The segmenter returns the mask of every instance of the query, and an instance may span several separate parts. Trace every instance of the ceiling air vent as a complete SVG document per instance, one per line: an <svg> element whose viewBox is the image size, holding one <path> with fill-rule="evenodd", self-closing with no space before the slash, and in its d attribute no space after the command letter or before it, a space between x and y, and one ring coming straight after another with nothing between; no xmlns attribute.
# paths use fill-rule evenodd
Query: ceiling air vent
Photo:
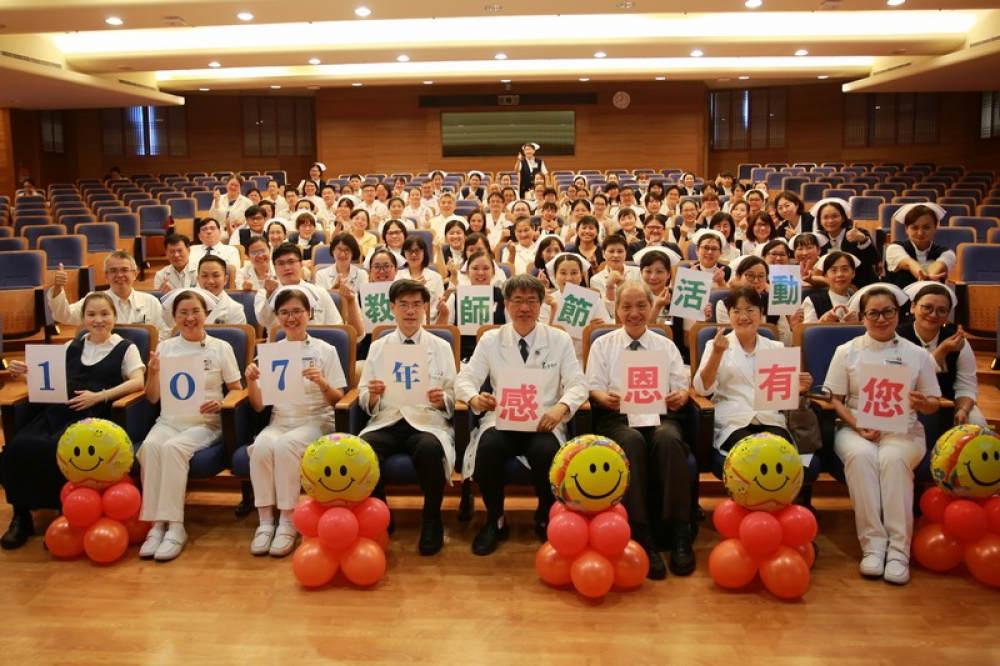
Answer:
<svg viewBox="0 0 1000 666"><path fill-rule="evenodd" d="M983 45L998 41L1000 41L1000 35L995 35L995 36L985 39L974 42L969 44L969 48L974 48Z"/></svg>
<svg viewBox="0 0 1000 666"><path fill-rule="evenodd" d="M178 16L164 16L163 20L165 24L171 27L188 27L187 23L182 17Z"/></svg>
<svg viewBox="0 0 1000 666"><path fill-rule="evenodd" d="M57 69L63 69L62 65L58 63L20 54L14 53L7 51L0 51L0 56L6 57L34 64L46 66Z"/></svg>
<svg viewBox="0 0 1000 666"><path fill-rule="evenodd" d="M151 86L124 79L118 79L117 82L123 85L125 85L148 90L155 92L159 92L159 89L153 86Z"/></svg>
<svg viewBox="0 0 1000 666"><path fill-rule="evenodd" d="M909 62L902 63L883 69L871 72L873 76L888 73L894 71L912 66L912 61L907 61Z"/></svg>

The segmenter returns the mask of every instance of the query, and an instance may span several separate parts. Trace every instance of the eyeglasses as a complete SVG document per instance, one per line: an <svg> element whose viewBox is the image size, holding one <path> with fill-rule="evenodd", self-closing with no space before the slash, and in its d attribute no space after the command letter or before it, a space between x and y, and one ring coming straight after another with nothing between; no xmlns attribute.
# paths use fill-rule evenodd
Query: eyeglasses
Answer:
<svg viewBox="0 0 1000 666"><path fill-rule="evenodd" d="M287 260L283 260L275 261L274 264L276 267L280 267L293 266L301 262L301 259L289 259Z"/></svg>
<svg viewBox="0 0 1000 666"><path fill-rule="evenodd" d="M751 318L759 314L761 309L752 307L745 310L739 310L735 309L730 312L731 319L736 319L740 318L744 316Z"/></svg>
<svg viewBox="0 0 1000 666"><path fill-rule="evenodd" d="M128 274L134 271L135 269L129 267L127 268L119 268L108 268L105 270L106 274L115 275L123 275Z"/></svg>
<svg viewBox="0 0 1000 666"><path fill-rule="evenodd" d="M752 274L744 273L743 276L745 279L751 282L766 282L768 276L765 274Z"/></svg>
<svg viewBox="0 0 1000 666"><path fill-rule="evenodd" d="M268 254L268 250L253 250L249 252L250 257L265 256Z"/></svg>
<svg viewBox="0 0 1000 666"><path fill-rule="evenodd" d="M304 309L298 308L300 309L286 310L280 310L277 312L277 316L282 319L294 318L298 318L307 313L308 311Z"/></svg>
<svg viewBox="0 0 1000 666"><path fill-rule="evenodd" d="M889 308L882 310L869 310L864 312L863 315L866 320L874 323L880 319L889 320L895 317L898 312L898 308Z"/></svg>
<svg viewBox="0 0 1000 666"><path fill-rule="evenodd" d="M721 252L721 248L717 246L707 246L703 245L698 247L699 250L706 252Z"/></svg>
<svg viewBox="0 0 1000 666"><path fill-rule="evenodd" d="M406 311L418 311L424 307L424 301L416 302L405 302L399 301L394 304L396 308Z"/></svg>
<svg viewBox="0 0 1000 666"><path fill-rule="evenodd" d="M646 225L645 227L646 231L663 231L665 227L658 225Z"/></svg>
<svg viewBox="0 0 1000 666"><path fill-rule="evenodd" d="M920 304L918 307L921 313L925 315L929 315L933 314L938 317L947 317L951 312L950 308L936 308L929 304Z"/></svg>
<svg viewBox="0 0 1000 666"><path fill-rule="evenodd" d="M533 308L540 306L541 301L537 299L527 299L515 298L508 301L514 308L519 308L526 305Z"/></svg>
<svg viewBox="0 0 1000 666"><path fill-rule="evenodd" d="M394 266L390 264L372 264L370 268L375 272L387 272L393 270Z"/></svg>
<svg viewBox="0 0 1000 666"><path fill-rule="evenodd" d="M196 308L192 310L179 310L176 314L176 319L181 319L193 316L196 316L205 314L201 308Z"/></svg>
<svg viewBox="0 0 1000 666"><path fill-rule="evenodd" d="M782 252L769 252L767 255L768 258L777 259L787 258L790 256L786 253Z"/></svg>

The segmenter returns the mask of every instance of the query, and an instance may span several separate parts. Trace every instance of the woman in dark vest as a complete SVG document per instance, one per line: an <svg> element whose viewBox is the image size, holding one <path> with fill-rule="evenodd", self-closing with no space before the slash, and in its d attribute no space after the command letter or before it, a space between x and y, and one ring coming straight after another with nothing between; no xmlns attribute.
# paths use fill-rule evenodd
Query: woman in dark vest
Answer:
<svg viewBox="0 0 1000 666"><path fill-rule="evenodd" d="M830 241L821 249L821 253L839 251L848 253L860 260L854 278L853 283L860 288L879 281L876 267L880 260L880 256L873 240L865 230L856 227L850 218L850 205L842 199L830 198L819 201L810 211L819 224L818 232Z"/></svg>
<svg viewBox="0 0 1000 666"><path fill-rule="evenodd" d="M943 285L928 281L910 284L905 290L911 299L912 320L898 327L896 333L930 352L937 366L937 377L942 397L955 402L954 425L971 423L982 426L987 425L984 416L976 405L977 393L977 371L975 357L970 345L966 342L961 328L948 323L948 319L957 302L953 293ZM948 429L951 424L942 424L941 431Z"/></svg>
<svg viewBox="0 0 1000 666"><path fill-rule="evenodd" d="M926 280L938 282L944 282L957 263L957 258L954 252L944 246L933 243L934 233L947 212L941 207L931 203L905 205L893 215L894 222L903 224L907 240L894 242L886 248L885 257L886 281L903 288L915 282Z"/></svg>
<svg viewBox="0 0 1000 666"><path fill-rule="evenodd" d="M532 189L535 181L536 174L548 175L547 168L542 160L535 158L535 153L541 147L536 143L526 143L522 147L515 165L515 169L519 175L519 198L523 200Z"/></svg>
<svg viewBox="0 0 1000 666"><path fill-rule="evenodd" d="M858 313L849 311L848 305L855 290L852 286L860 260L853 255L838 250L823 256L817 264L817 269L821 270L829 288L813 291L803 302L803 323L821 323L858 322Z"/></svg>
<svg viewBox="0 0 1000 666"><path fill-rule="evenodd" d="M64 404L47 405L7 443L0 461L0 481L4 487L7 501L13 508L13 518L9 528L0 540L3 550L20 548L34 533L31 511L39 509L61 509L60 492L66 481L57 465L56 450L60 438L68 426L83 418L109 418L114 400L143 389L144 365L134 344L112 332L116 319L114 303L105 292L93 292L84 299L82 321L86 334L75 339L66 349L66 375L69 400ZM29 371L23 362L13 361L10 368L12 377L19 378Z"/></svg>

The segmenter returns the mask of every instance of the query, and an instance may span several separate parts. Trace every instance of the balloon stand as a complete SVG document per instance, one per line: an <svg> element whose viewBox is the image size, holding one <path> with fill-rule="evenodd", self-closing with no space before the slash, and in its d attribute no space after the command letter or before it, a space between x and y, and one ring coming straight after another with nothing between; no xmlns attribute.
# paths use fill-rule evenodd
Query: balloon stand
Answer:
<svg viewBox="0 0 1000 666"><path fill-rule="evenodd" d="M976 580L990 587L1000 588L1000 497L976 500L948 496L941 488L936 487L927 490L921 497L920 506L923 513L922 523L914 537L912 548L914 557L921 566L934 572L943 573L950 572L963 563Z"/></svg>
<svg viewBox="0 0 1000 666"><path fill-rule="evenodd" d="M314 589L322 587L332 582L339 570L351 584L365 587L374 585L383 577L386 567L386 553L390 543L387 530L391 516L387 505L380 499L370 497L352 507L325 507L311 498L301 501L294 511L294 525L304 539L293 555L293 571L298 582L305 587Z"/></svg>
<svg viewBox="0 0 1000 666"><path fill-rule="evenodd" d="M151 525L138 519L141 506L141 495L129 477L121 481L103 490L78 486L70 481L66 483L61 493L63 515L55 519L48 527L45 534L45 544L51 554L60 559L74 558L84 553L94 562L100 564L111 564L122 557L130 544L137 544L144 541Z"/></svg>

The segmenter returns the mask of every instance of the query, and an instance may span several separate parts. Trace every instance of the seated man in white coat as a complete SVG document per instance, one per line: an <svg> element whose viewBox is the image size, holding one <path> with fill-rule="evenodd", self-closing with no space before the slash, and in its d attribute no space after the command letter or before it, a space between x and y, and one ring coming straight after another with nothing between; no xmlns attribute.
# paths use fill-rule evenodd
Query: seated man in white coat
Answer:
<svg viewBox="0 0 1000 666"><path fill-rule="evenodd" d="M116 313L116 324L148 324L156 327L160 340L169 337L171 328L163 321L161 304L158 298L150 294L136 291L133 287L137 274L137 267L134 258L126 252L118 250L111 253L104 261L104 272L110 287L108 293L115 305ZM64 287L67 282L68 276L61 263L54 277L54 285L48 292L47 296L54 319L60 323L79 326L82 322L83 298L72 305L68 303Z"/></svg>
<svg viewBox="0 0 1000 666"><path fill-rule="evenodd" d="M247 323L246 315L241 303L235 301L226 293L225 288L228 277L228 265L219 255L205 256L199 263L197 276L199 292L210 306L205 322L206 324L227 325L241 325ZM161 299L163 303L163 316L166 324L172 328L176 323L172 315L172 305L174 296L188 289L174 289Z"/></svg>
<svg viewBox="0 0 1000 666"><path fill-rule="evenodd" d="M196 269L201 259L206 256L220 256L237 271L241 268L240 254L236 246L228 245L222 241L222 232L218 222L214 218L206 217L196 222L196 233L202 244L191 246L189 258L189 267Z"/></svg>
<svg viewBox="0 0 1000 666"><path fill-rule="evenodd" d="M510 537L504 513L504 488L506 481L506 463L511 457L522 456L530 468L539 506L535 513L536 533L543 542L546 538L549 512L554 500L548 476L554 456L566 441L567 422L588 397L587 383L576 356L572 340L564 331L537 323L545 292L543 284L534 276L522 274L511 278L505 283L504 294L509 323L484 334L468 364L461 371L456 382L456 397L467 402L482 419L467 450L462 473L468 477L473 471L487 509L487 523L473 540L472 551L479 556L494 552L500 541ZM540 418L535 433L504 431L496 429L498 400L493 394L480 390L487 378L495 391L498 386L498 371L511 368L538 368L549 371L551 380L542 385L534 398Z"/></svg>
<svg viewBox="0 0 1000 666"><path fill-rule="evenodd" d="M441 512L444 488L454 468L455 455L454 432L450 421L454 408L455 359L452 347L444 340L423 330L421 325L429 311L430 293L424 285L414 280L404 279L393 283L389 291L390 307L398 329L372 343L359 385L359 401L363 410L372 417L359 436L370 444L382 463L392 455L405 454L411 457L418 474L424 499L421 532L418 544L420 555L435 555L442 547L444 534ZM387 371L383 359L386 347L393 344L414 345L415 353L425 354L428 364L428 385L423 387L427 402L413 406L401 406L386 390ZM384 497L383 479L373 493L376 497Z"/></svg>

